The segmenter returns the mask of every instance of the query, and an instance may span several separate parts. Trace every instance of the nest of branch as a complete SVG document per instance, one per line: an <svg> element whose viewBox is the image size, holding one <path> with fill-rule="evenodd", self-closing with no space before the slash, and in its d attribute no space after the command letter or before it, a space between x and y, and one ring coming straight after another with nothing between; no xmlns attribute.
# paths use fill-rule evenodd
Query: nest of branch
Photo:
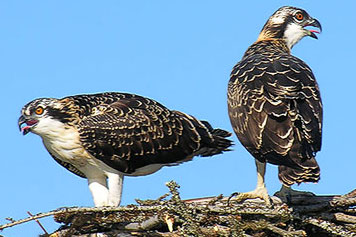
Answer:
<svg viewBox="0 0 356 237"><path fill-rule="evenodd" d="M42 236L88 236L95 233L104 236L259 236L356 236L356 190L346 195L340 196L322 196L293 198L288 204L282 202L278 197L272 197L273 206L268 208L263 201L257 199L245 201L241 204L222 196L189 200L181 200L178 190L179 186L173 180L167 184L170 192L156 200L137 200L138 205L129 205L124 207L84 208L65 208L33 216L29 219L35 220L44 216L53 215L56 222L63 224L54 234L47 234ZM10 226L2 225L0 230ZM6 225L14 225L13 222Z"/></svg>

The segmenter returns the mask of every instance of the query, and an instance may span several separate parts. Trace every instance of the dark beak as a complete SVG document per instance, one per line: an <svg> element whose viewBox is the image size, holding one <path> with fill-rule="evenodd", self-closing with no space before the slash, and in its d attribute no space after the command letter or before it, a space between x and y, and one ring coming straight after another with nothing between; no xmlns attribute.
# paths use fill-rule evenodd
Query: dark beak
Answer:
<svg viewBox="0 0 356 237"><path fill-rule="evenodd" d="M23 125L26 121L25 117L22 115L21 115L18 120L18 124L20 132L22 130L21 125L22 127L22 123Z"/></svg>
<svg viewBox="0 0 356 237"><path fill-rule="evenodd" d="M307 26L311 26L315 27L319 29L319 31L315 30L309 30L309 36L313 38L318 39L318 38L315 33L321 33L322 31L322 27L319 21L316 19L311 18L306 25Z"/></svg>
<svg viewBox="0 0 356 237"><path fill-rule="evenodd" d="M20 131L23 132L23 135L27 135L25 134L29 133L29 129L26 129L22 128L22 124L26 123L26 118L22 115L21 115L18 120L18 126Z"/></svg>

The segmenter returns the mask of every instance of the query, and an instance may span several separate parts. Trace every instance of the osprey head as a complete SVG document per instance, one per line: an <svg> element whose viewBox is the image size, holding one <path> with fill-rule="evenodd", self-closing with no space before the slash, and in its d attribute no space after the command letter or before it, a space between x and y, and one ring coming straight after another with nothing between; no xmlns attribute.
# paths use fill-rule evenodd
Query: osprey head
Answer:
<svg viewBox="0 0 356 237"><path fill-rule="evenodd" d="M71 108L69 99L64 99L60 100L52 98L40 98L32 101L27 104L23 107L21 111L21 115L18 120L18 124L20 131L22 131L24 136L25 135L30 132L40 135L44 135L52 129L55 128L58 123L68 123L74 120L74 116L70 109ZM22 125L27 124L24 126Z"/></svg>
<svg viewBox="0 0 356 237"><path fill-rule="evenodd" d="M290 50L299 40L306 36L308 36L317 39L316 33L321 33L322 28L320 22L316 19L312 18L305 10L299 8L287 6L285 6L278 9L268 20L264 26L259 36L258 40L271 39L283 39ZM318 28L320 31L306 29L306 27L311 26Z"/></svg>

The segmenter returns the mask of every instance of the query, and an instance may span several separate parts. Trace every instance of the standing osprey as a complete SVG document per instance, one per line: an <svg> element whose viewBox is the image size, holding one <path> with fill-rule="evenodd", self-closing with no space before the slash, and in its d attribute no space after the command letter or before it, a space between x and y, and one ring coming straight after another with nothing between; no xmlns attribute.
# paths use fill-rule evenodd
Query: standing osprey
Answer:
<svg viewBox="0 0 356 237"><path fill-rule="evenodd" d="M228 107L230 120L234 130L240 141L256 160L258 177L256 189L252 192L242 193L237 196L238 200L258 197L264 199L266 203L271 204L264 181L266 161L279 166L279 178L283 185L279 195L292 195L298 193L289 187L294 183L309 182L318 182L320 173L319 167L315 159L316 154L321 148L322 120L322 104L318 86L311 69L301 60L290 53L292 47L305 36L310 36L317 39L317 31L304 28L310 25L322 29L319 21L310 17L306 11L298 8L286 6L279 9L270 17L264 26L256 42L249 47L240 62L233 68L228 86Z"/></svg>
<svg viewBox="0 0 356 237"><path fill-rule="evenodd" d="M182 112L170 110L153 100L136 95L112 92L98 94L70 96L62 99L48 98L42 98L34 100L23 107L18 123L24 135L30 132L40 135L47 150L58 163L80 177L86 178L96 206L116 206L120 204L122 189L123 177L147 175L155 172L166 165L175 165L190 160L195 156L212 156L227 151L232 144L230 140L224 139L232 134L220 129L213 129L207 121L200 121Z"/></svg>

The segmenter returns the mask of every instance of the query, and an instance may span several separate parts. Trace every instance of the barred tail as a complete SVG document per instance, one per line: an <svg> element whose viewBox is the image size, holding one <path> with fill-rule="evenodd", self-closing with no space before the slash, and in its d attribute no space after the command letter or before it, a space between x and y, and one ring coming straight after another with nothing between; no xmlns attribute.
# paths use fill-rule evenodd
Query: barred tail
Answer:
<svg viewBox="0 0 356 237"><path fill-rule="evenodd" d="M288 186L290 186L295 183L309 182L313 182L315 183L319 181L320 177L320 169L314 157L313 157L309 159L308 159L303 162L299 163L297 167L292 168L287 166L281 165L279 167L279 174L278 174L280 181L284 184Z"/></svg>

